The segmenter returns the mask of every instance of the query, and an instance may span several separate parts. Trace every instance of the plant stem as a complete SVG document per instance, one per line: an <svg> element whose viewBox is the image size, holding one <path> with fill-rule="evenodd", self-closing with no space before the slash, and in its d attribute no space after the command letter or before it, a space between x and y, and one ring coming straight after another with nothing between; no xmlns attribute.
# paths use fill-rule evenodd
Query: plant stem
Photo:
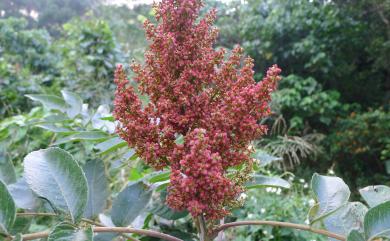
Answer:
<svg viewBox="0 0 390 241"><path fill-rule="evenodd" d="M209 241L208 234L208 232L206 222L204 217L202 213L201 215L197 216L200 230L199 236L200 234L200 241Z"/></svg>
<svg viewBox="0 0 390 241"><path fill-rule="evenodd" d="M51 217L58 216L58 214L54 213L43 213L33 212L30 212L26 213L17 213L17 216L20 217L38 216L46 216ZM101 227L106 227L102 223L96 222L92 220L84 218L83 218L80 220L86 223L90 223L89 224ZM120 235L132 241L140 241L126 234L122 234Z"/></svg>
<svg viewBox="0 0 390 241"><path fill-rule="evenodd" d="M161 233L156 231L139 229L123 227L94 227L93 230L94 233L103 233L107 232L114 233L131 233L153 237L160 238L164 240L171 241L184 241L182 240L177 238L166 234ZM41 238L45 238L49 236L49 232L47 231L42 231L44 232L39 232L30 234L26 234L22 236L22 240L24 241L37 239Z"/></svg>
<svg viewBox="0 0 390 241"><path fill-rule="evenodd" d="M220 231L217 236L217 241L223 241L224 239L224 232L222 231ZM223 217L220 221L220 225L223 225L224 223L224 219Z"/></svg>
<svg viewBox="0 0 390 241"><path fill-rule="evenodd" d="M273 226L290 228L308 231L314 233L320 234L323 235L342 241L346 241L346 237L327 231L328 230L315 229L307 225L298 224L286 222L269 221L265 221L259 220L261 221L241 221L229 223L224 224L219 226L213 230L213 233L216 234L219 232L231 227L250 225L268 225Z"/></svg>
<svg viewBox="0 0 390 241"><path fill-rule="evenodd" d="M28 213L17 213L17 216L21 217L36 216L49 216L47 217L55 216L59 216L55 213L36 213L30 212ZM81 221L97 226L99 226L103 227L104 225L102 223L96 222L92 220L84 218L82 218Z"/></svg>

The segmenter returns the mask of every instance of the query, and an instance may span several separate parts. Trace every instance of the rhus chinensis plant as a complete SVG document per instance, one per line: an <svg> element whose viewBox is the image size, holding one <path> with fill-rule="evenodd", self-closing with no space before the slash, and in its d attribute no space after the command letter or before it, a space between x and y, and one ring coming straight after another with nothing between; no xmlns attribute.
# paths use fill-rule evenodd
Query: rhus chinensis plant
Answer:
<svg viewBox="0 0 390 241"><path fill-rule="evenodd" d="M279 79L280 70L276 65L270 68L261 82L257 83L253 80L252 59L242 57L243 50L237 46L225 60L225 49L214 50L213 46L218 32L211 26L216 15L214 10L199 20L199 12L203 2L196 0L164 0L155 5L157 26L145 21L145 29L151 46L145 55L145 65L131 64L135 74L134 81L128 80L122 65L118 66L115 73L116 90L113 117L109 113L109 106L100 106L96 111L90 110L80 97L63 89L62 97L53 95L28 95L27 97L42 104L45 108L36 107L29 116L16 116L0 122L0 141L5 141L11 135L7 129L36 126L54 134L49 148L30 152L25 158L22 177L18 179L11 160L0 152L0 240L33 240L38 239L74 241L144 240L148 237L172 241L195 240L207 241L216 240L225 240L223 233L225 229L244 225L267 225L304 230L327 236L332 240L369 241L379 238L390 238L390 188L382 185L363 188L359 191L367 205L359 202L350 202L350 190L341 178L314 174L311 185L316 201L308 215L309 225L298 224L268 220L250 220L224 223L232 208L238 208L243 204L242 197L246 190L251 188L274 187L290 188L290 183L278 177L270 177L254 173L266 164L280 159L253 148L251 143L266 133L266 127L258 122L269 114L270 94L275 88ZM183 238L176 233L169 233L162 228L158 231L151 230L149 224L151 219L160 220L177 220L192 221L197 230L196 235L190 234ZM141 160L154 169L139 173L132 167L132 178L121 174L127 170L128 160L135 162ZM31 227L31 220L43 216L45 225ZM143 220L141 225L136 221L138 217ZM123 186L117 179L126 180Z"/></svg>

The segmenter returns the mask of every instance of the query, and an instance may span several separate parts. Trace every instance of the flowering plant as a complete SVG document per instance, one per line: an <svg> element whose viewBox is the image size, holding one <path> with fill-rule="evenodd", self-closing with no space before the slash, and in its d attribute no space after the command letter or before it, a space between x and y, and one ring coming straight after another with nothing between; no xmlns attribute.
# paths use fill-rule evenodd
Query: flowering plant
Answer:
<svg viewBox="0 0 390 241"><path fill-rule="evenodd" d="M225 49L214 50L213 45L217 36L217 30L211 26L217 13L213 10L197 22L202 2L198 0L164 0L155 6L158 26L146 21L145 26L147 37L151 42L149 50L145 54L145 65L132 64L132 68L136 75L134 79L139 88L135 88L130 83L121 65L117 67L115 78L117 86L114 115L119 122L118 131L122 139L126 140L148 164L157 169L167 167L171 168L171 174L167 201L170 207L179 210L186 209L195 217L204 214L207 219L219 219L228 214L228 208L235 205L240 194L244 191L243 184L248 180L252 165L250 142L266 133L266 126L259 124L259 120L267 116L270 112L268 104L271 92L275 89L281 70L275 65L269 69L263 81L256 83L253 78L253 60L249 57L242 59L242 48L236 47L225 61ZM245 170L236 172L228 177L228 169L240 165L245 166ZM136 91L149 97L150 102L143 107ZM183 137L184 143L177 142L177 136Z"/></svg>

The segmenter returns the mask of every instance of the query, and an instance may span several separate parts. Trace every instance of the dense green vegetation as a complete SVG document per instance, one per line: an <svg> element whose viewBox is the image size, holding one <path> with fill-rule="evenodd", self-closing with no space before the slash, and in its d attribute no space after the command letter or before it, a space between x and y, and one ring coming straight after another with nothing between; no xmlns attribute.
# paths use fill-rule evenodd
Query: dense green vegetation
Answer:
<svg viewBox="0 0 390 241"><path fill-rule="evenodd" d="M243 220L250 217L304 223L311 196L309 189L302 187L314 172L340 176L350 186L353 198L359 201L358 189L369 185L390 184L390 0L311 1L299 0L256 0L220 2L207 0L205 10L215 7L218 11L216 24L220 31L217 46L231 49L239 43L255 61L256 80L260 81L266 68L275 63L281 67L283 78L273 98L271 118L262 121L269 125L269 133L265 138L256 142L256 149L277 157L275 162L259 169L260 173L270 175L295 174L293 189L269 195L267 191L252 190L245 209L234 211L232 219ZM116 193L129 181L137 180L153 172L117 139L113 132L114 124L111 117L112 101L114 94L113 73L116 63L128 65L125 61L133 58L141 62L147 44L142 27L143 21L154 14L150 5L140 5L130 8L125 6L103 5L100 1L84 0L50 1L1 1L0 7L0 180L13 184L22 174L22 161L29 152L50 146L58 146L72 154L81 166L98 159L105 163L108 174L109 189ZM226 235L240 238L235 240L320 240L320 236L294 231L256 227L250 230L238 229ZM188 217L171 223L146 214L138 227L155 227L167 232L190 238L194 228L188 224ZM33 231L43 230L54 221L45 216L24 227ZM9 178L3 172L12 163L17 172ZM281 203L286 194L292 196L287 203ZM116 194L107 197L110 203ZM40 98L37 94L51 95ZM288 206L290 211L280 211ZM32 100L42 102L42 106Z"/></svg>

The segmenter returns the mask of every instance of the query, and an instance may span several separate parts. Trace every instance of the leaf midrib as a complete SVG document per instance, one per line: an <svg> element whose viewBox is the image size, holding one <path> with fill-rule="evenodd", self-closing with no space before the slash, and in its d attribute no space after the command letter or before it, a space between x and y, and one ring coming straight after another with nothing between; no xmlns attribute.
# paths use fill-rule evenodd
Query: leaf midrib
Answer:
<svg viewBox="0 0 390 241"><path fill-rule="evenodd" d="M70 211L70 207L68 202L65 196L65 194L62 189L61 186L56 178L52 173L53 172L51 163L49 161L45 161L49 164L48 165L50 171L50 175L52 176L56 183L59 188L60 191L62 195L66 205L69 211L73 221L75 220L73 214L71 209Z"/></svg>

